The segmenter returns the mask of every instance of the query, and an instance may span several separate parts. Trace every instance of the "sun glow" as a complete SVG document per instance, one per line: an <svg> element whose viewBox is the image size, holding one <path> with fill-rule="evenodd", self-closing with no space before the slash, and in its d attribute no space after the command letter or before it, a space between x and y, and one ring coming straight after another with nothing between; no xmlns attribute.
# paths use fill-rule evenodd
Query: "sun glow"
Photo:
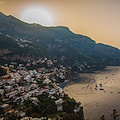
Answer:
<svg viewBox="0 0 120 120"><path fill-rule="evenodd" d="M25 10L22 14L20 18L22 21L29 23L37 23L44 26L53 26L54 24L52 16L48 11L42 8L29 8Z"/></svg>

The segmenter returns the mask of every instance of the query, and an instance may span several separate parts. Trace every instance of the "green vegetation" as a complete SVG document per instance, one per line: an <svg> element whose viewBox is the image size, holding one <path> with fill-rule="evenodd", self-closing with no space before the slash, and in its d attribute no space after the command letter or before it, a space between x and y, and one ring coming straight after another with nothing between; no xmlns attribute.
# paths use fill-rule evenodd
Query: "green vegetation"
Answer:
<svg viewBox="0 0 120 120"><path fill-rule="evenodd" d="M113 112L111 116L113 119L114 120L118 120L116 119L120 116L119 115L116 109L113 109ZM100 120L106 120L104 115L103 114L100 118Z"/></svg>
<svg viewBox="0 0 120 120"><path fill-rule="evenodd" d="M56 108L55 101L50 98L47 97L49 96L45 93L37 97L39 101L37 104L38 105L33 104L31 100L28 100L24 102L24 106L23 111L25 111L27 115L27 116L36 117L47 116L48 117L52 115L50 114L56 114L57 112Z"/></svg>
<svg viewBox="0 0 120 120"><path fill-rule="evenodd" d="M37 97L38 101L39 100L35 105L32 100L28 100L24 101L24 106L22 107L21 108L20 104L15 103L11 100L10 104L12 105L12 109L18 109L25 112L27 116L35 118L35 117L39 118L42 117L53 118L57 120L59 118L63 119L64 120L83 120L84 118L83 112L82 107L80 111L81 112L79 112L75 114L74 111L75 107L79 107L80 103L76 103L76 101L75 100L70 98L66 95L63 97L63 99L65 102L63 104L63 109L64 107L63 111L59 112L57 111L57 107L55 103L56 99L57 99L61 98L59 96L55 95L53 95L57 98L55 99L53 99L49 98L47 93L43 93L42 95L38 96ZM5 118L11 120L12 120L13 117L13 120L22 118L20 116L19 118L14 114L10 114L8 113L4 115ZM0 117L2 117L4 113L4 112L3 108L0 108Z"/></svg>
<svg viewBox="0 0 120 120"><path fill-rule="evenodd" d="M1 67L0 68L0 76L2 76L6 74L7 72L7 70Z"/></svg>
<svg viewBox="0 0 120 120"><path fill-rule="evenodd" d="M66 66L68 66L72 67L73 73L74 71L83 72L90 72L94 70L104 69L107 65L120 65L119 61L120 59L120 50L116 48L106 45L102 44L98 44L90 38L86 36L75 34L70 31L67 27L44 27L37 24L28 24L21 21L17 19L12 16L5 16L4 14L0 14L1 19L0 20L0 27L1 25L0 32L3 34L0 34L0 42L2 42L1 46L0 44L0 49L8 49L9 53L5 55L4 56L9 61L14 59L15 60L19 60L23 61L22 57L23 59L24 57L24 61L30 59L37 59L41 57L48 57L52 59L59 59L59 62ZM3 55L1 58L0 56L0 62L2 61L7 62L3 60ZM31 68L35 68L37 66L31 66ZM19 55L19 57L15 57L15 55ZM20 45L24 46L25 47L20 47ZM6 34L8 35L10 36L6 36ZM87 63L86 65L83 63Z"/></svg>
<svg viewBox="0 0 120 120"><path fill-rule="evenodd" d="M69 96L68 98L68 95L66 95L63 97L64 103L63 104L63 108L64 112L68 113L63 117L63 120L83 120L84 118L83 109L81 106L80 110L81 109L77 114L74 113L74 109L76 108L80 108L79 107L81 103L76 103L76 102L72 97L72 100Z"/></svg>

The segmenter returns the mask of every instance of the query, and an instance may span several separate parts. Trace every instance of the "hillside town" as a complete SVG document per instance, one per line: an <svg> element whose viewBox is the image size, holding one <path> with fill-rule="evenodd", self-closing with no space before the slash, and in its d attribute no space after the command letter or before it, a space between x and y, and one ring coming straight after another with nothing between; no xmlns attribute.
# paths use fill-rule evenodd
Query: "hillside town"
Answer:
<svg viewBox="0 0 120 120"><path fill-rule="evenodd" d="M12 119L31 120L39 120L64 119L69 118L70 113L73 114L81 120L84 118L83 112L83 108L80 105L80 103L78 103L73 99L70 98L64 93L62 85L66 84L71 80L68 80L70 75L70 67L69 70L65 67L62 65L57 65L57 68L56 66L57 60L52 61L47 58L46 58L35 61L29 61L25 64L19 64L15 62L11 62L11 64L6 64L0 67L4 69L5 69L7 74L1 76L0 81L0 120L5 120L9 119L14 120ZM43 67L41 67L32 69L29 68L32 66L38 65L38 64Z"/></svg>

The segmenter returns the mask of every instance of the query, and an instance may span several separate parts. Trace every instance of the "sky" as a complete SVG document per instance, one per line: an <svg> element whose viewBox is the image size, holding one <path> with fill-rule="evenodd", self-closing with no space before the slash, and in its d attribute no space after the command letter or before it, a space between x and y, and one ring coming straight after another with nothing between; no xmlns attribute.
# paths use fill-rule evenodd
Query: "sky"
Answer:
<svg viewBox="0 0 120 120"><path fill-rule="evenodd" d="M116 47L120 49L120 0L0 0L0 11L7 15L11 15L16 17L20 19L26 11L26 10L34 8L41 8L48 12L48 13L52 19L51 25L54 26L67 26L72 32L83 35L88 36L94 40L98 43L102 43L110 45ZM35 17L36 13L32 13L31 16ZM45 16L41 15L41 19Z"/></svg>

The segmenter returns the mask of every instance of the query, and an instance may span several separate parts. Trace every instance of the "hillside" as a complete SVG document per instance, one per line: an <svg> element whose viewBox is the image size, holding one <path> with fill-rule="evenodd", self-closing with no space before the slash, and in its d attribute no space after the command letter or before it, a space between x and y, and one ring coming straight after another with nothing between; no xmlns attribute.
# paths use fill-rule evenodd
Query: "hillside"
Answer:
<svg viewBox="0 0 120 120"><path fill-rule="evenodd" d="M34 44L31 45L31 43L27 41L26 40L24 44L22 44L18 41L7 35L0 34L0 44L1 42L0 47L0 62L2 63L6 63L4 62L9 63L11 61L22 61L33 60L39 57L35 57L37 56L45 56L42 54L46 53L46 57L48 55L46 51L45 52L43 48L42 50L43 51L42 53L38 52L38 50L36 48L37 45L34 46ZM27 45L26 46L26 41L29 44Z"/></svg>
<svg viewBox="0 0 120 120"><path fill-rule="evenodd" d="M69 30L69 28L61 26L55 27L46 27L36 24L28 24L23 22L18 19L13 17L14 16L7 16L1 13L0 14L0 31L2 35L0 35L0 43L1 41L1 37L6 36L10 41L13 41L8 45L11 46L11 47L15 45L12 50L8 50L7 52L12 51L11 53L7 53L7 55L3 55L5 56L0 58L3 59L7 56L12 54L13 55L18 55L23 57L23 59L26 55L30 59L37 59L41 57L49 57L52 59L57 59L59 60L66 65L67 65L78 71L92 70L104 68L107 65L120 65L119 61L120 59L120 50L116 48L106 45L102 44L98 44L90 38L86 36L75 34ZM7 49L4 46L9 43L7 43L2 43L2 46L0 46L0 49ZM13 50L16 49L18 50ZM12 60L13 61L16 59Z"/></svg>

